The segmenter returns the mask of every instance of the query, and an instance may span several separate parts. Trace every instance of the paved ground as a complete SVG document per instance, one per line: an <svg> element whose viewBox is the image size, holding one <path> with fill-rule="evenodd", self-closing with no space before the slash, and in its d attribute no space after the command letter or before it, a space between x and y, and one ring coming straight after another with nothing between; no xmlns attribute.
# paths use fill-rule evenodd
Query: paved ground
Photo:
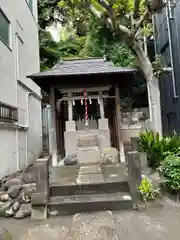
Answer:
<svg viewBox="0 0 180 240"><path fill-rule="evenodd" d="M175 240L179 240L180 232L180 204L173 203L172 201L166 199L157 202L150 207L145 211L139 212L133 211L113 212L114 221L118 237L119 240L123 239L130 240L137 240L141 239L152 240L168 240L172 239ZM71 228L72 224L72 216L64 217L53 218L43 222L33 222L29 219L24 220L0 219L0 227L5 228L9 230L13 236L13 240L37 240L41 239L46 240L68 240L69 236L69 232ZM88 225L91 223L91 227L97 223L91 222L92 216L90 216ZM92 238L95 239L104 240L107 238ZM77 238L77 240L82 239L90 239L84 237L82 238ZM86 221L88 220L88 216L86 216ZM94 226L95 228L98 226Z"/></svg>
<svg viewBox="0 0 180 240"><path fill-rule="evenodd" d="M162 203L157 202L145 211L141 212L126 212L122 214L117 212L113 214L115 220L116 228L118 232L119 239L134 240L143 239L150 240L154 239L155 240L168 240L172 239L174 240L178 240L180 235L180 205L175 203L168 199L165 199Z"/></svg>

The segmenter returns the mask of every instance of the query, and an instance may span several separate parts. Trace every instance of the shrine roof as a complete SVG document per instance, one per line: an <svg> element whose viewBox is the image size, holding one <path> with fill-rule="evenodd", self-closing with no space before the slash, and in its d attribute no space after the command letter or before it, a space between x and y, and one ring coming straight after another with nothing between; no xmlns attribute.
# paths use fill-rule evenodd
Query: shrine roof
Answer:
<svg viewBox="0 0 180 240"><path fill-rule="evenodd" d="M112 62L107 61L102 58L90 58L86 59L76 59L61 61L56 64L52 69L34 74L27 76L29 78L33 79L33 80L51 77L69 76L80 75L102 74L121 73L125 74L126 73L132 73L136 71L136 69L135 69L124 67L115 66Z"/></svg>

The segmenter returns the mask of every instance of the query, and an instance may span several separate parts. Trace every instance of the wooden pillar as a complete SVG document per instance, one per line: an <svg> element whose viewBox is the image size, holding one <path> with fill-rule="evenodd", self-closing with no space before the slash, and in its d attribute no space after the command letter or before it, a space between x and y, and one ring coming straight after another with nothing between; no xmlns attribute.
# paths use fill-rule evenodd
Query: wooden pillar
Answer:
<svg viewBox="0 0 180 240"><path fill-rule="evenodd" d="M59 113L58 115L56 110L56 132L57 146L57 152L59 155L60 151L60 130L59 121L60 123L59 118Z"/></svg>
<svg viewBox="0 0 180 240"><path fill-rule="evenodd" d="M115 97L116 113L116 120L117 120L116 122L118 142L118 146L120 154L121 162L124 162L124 154L123 143L121 137L121 115L120 102L120 98L119 85L117 84L115 84Z"/></svg>
<svg viewBox="0 0 180 240"><path fill-rule="evenodd" d="M61 157L63 152L62 141L62 120L60 115L59 120L59 146Z"/></svg>
<svg viewBox="0 0 180 240"><path fill-rule="evenodd" d="M50 98L52 109L52 124L51 128L52 126L51 132L52 148L52 166L56 166L57 164L57 140L56 133L57 135L56 128L56 103L55 94L55 90L53 86L51 86L50 89Z"/></svg>
<svg viewBox="0 0 180 240"><path fill-rule="evenodd" d="M101 90L99 93L100 99L99 98L100 104L100 118L103 119L105 118L104 107L104 103L102 95L102 94Z"/></svg>
<svg viewBox="0 0 180 240"><path fill-rule="evenodd" d="M72 94L70 93L69 92L68 96L70 99L68 102L68 121L72 121L73 119L73 108L72 99L71 101Z"/></svg>
<svg viewBox="0 0 180 240"><path fill-rule="evenodd" d="M62 102L60 102L59 105L59 110L58 108L59 112L59 149L62 156L63 154L63 150L64 152L63 145L63 134L64 134L63 130L63 126L62 121L63 121L62 116L63 115L62 108Z"/></svg>

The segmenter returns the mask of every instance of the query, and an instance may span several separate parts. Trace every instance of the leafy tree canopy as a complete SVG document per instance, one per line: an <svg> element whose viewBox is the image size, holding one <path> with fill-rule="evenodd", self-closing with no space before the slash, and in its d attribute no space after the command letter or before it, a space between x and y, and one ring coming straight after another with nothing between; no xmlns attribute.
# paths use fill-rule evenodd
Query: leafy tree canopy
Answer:
<svg viewBox="0 0 180 240"><path fill-rule="evenodd" d="M101 57L106 55L109 60L113 61L115 65L125 66L124 67L137 65L137 60L136 55L130 46L129 42L131 38L127 39L124 30L132 32L132 42L137 33L145 34L147 35L152 33L151 18L151 13L150 15L153 0L150 2L147 0L108 0L58 0L39 0L39 16L40 42L41 68L43 70L51 67L61 58L65 59L70 58L83 57ZM46 30L47 27L59 23L65 28L61 32L62 36L60 42L56 43L51 36ZM132 96L146 93L146 87L143 81L138 82L137 79L133 86ZM148 3L148 15L147 12L147 1ZM125 29L119 29L123 27Z"/></svg>

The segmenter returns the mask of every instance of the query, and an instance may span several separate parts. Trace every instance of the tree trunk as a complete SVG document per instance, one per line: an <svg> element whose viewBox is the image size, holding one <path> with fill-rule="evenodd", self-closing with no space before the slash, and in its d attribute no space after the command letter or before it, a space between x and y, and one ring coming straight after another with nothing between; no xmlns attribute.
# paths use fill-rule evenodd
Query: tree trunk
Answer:
<svg viewBox="0 0 180 240"><path fill-rule="evenodd" d="M152 65L147 55L144 50L143 50L141 41L138 41L136 39L131 47L135 54L139 63L139 66L141 70L144 75L147 85L148 95L149 108L151 125L150 127L154 132L158 132L161 137L162 135L162 125L161 112L160 93L158 80L153 74L153 70Z"/></svg>

